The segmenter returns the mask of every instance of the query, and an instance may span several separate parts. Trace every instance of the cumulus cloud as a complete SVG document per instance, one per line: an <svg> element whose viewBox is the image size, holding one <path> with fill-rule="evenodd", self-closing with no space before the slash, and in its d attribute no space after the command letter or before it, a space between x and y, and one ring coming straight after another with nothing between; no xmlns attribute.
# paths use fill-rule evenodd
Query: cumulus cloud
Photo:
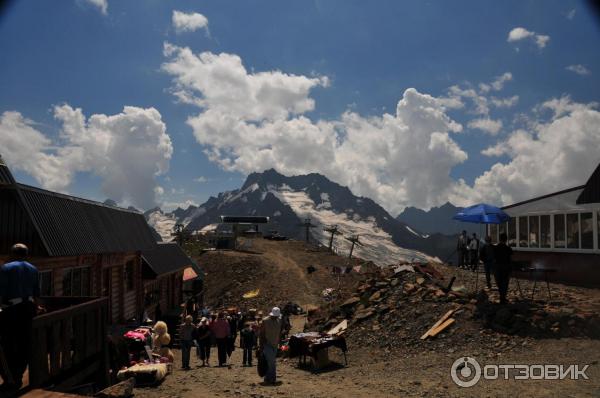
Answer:
<svg viewBox="0 0 600 398"><path fill-rule="evenodd" d="M25 118L18 112L4 112L0 120L0 146L3 150L3 155L10 166L24 171L32 176L45 188L52 190L63 191L67 190L77 172L90 172L100 177L102 181L102 190L105 195L120 202L126 201L144 209L154 206L156 195L161 194L162 188L157 185L155 177L167 171L172 152L172 145L159 112L153 108L144 109L136 107L126 106L121 113L114 115L95 114L86 119L81 109L64 104L54 107L54 116L62 125L58 139L52 140L38 130L33 122Z"/></svg>
<svg viewBox="0 0 600 398"><path fill-rule="evenodd" d="M238 56L230 54L193 53L189 49L166 45L163 70L173 78L172 92L179 100L196 106L198 110L186 119L208 158L225 170L246 173L272 168L289 175L318 172L352 189L356 194L371 197L393 214L410 205L426 208L450 201L461 206L481 201L505 204L582 183L600 160L597 149L600 145L600 114L592 104L579 104L566 97L546 101L533 111L534 120L526 128L512 132L506 139L483 151L484 156L505 156L475 180L473 186L450 176L451 170L468 159L468 155L453 138L463 128L448 115L450 109L464 108L466 99L481 116L471 123L471 127L484 129L494 135L502 128L500 122L488 118L490 106L511 106L519 100L517 96L504 99L490 98L472 87L452 86L445 97L434 97L412 88L406 89L399 99L395 111L367 117L350 110L331 120L312 120L305 115L316 108L310 92L328 84L327 78L292 75L279 71L249 72ZM489 92L500 90L509 79L505 74L489 82Z"/></svg>
<svg viewBox="0 0 600 398"><path fill-rule="evenodd" d="M513 77L511 72L506 72L501 75L496 77L492 82L488 84L484 83L480 83L479 86L481 92L486 93L492 90L499 91L503 89L505 83L512 80Z"/></svg>
<svg viewBox="0 0 600 398"><path fill-rule="evenodd" d="M494 78L491 82L481 83L477 84L478 90L468 82L463 85L454 85L449 87L447 97L440 99L446 108L457 109L465 107L465 100L471 103L472 106L468 109L469 113L486 116L490 113L490 107L505 108L513 106L517 103L519 98L517 95L506 98L498 98L494 96L487 96L493 91L498 92L504 89L505 84L514 78L511 72L506 72Z"/></svg>
<svg viewBox="0 0 600 398"><path fill-rule="evenodd" d="M501 130L503 125L501 120L495 120L488 118L480 118L469 121L468 127L472 129L478 129L491 135L496 135Z"/></svg>
<svg viewBox="0 0 600 398"><path fill-rule="evenodd" d="M194 181L200 183L205 183L210 181L210 179L204 176L200 176L196 178L195 177Z"/></svg>
<svg viewBox="0 0 600 398"><path fill-rule="evenodd" d="M208 33L208 19L203 15L199 13L186 13L178 10L174 10L172 14L172 23L177 33L192 32L201 29L205 29Z"/></svg>
<svg viewBox="0 0 600 398"><path fill-rule="evenodd" d="M510 159L507 163L497 163L475 180L474 190L482 199L498 203L508 204L542 194L583 184L600 161L600 114L595 103L587 104L575 103L568 97L546 101L540 108L552 111L549 120L538 122L533 129L519 129L512 133L507 140L485 150L484 154L491 156L507 155Z"/></svg>
<svg viewBox="0 0 600 398"><path fill-rule="evenodd" d="M452 167L467 160L467 155L451 137L463 128L446 114L446 106L453 102L421 93L411 88L404 92L394 112L371 117L348 111L335 120L312 120L304 115L315 108L315 101L309 96L312 89L328 86L328 78L319 76L310 77L287 74L280 71L250 72L244 67L240 58L233 54L193 53L188 49L166 44L165 49L166 60L162 69L173 77L173 92L181 101L197 105L199 112L189 117L187 121L210 160L218 164L225 170L247 173L273 167L282 173L291 174L319 172L340 183L348 186L358 194L372 197L394 213L410 203L420 203L425 206L443 203L455 190L459 192L461 182L456 182L448 175Z"/></svg>
<svg viewBox="0 0 600 398"><path fill-rule="evenodd" d="M511 30L508 35L507 42L514 42L521 41L527 39L533 40L539 49L543 49L547 44L550 39L550 36L536 33L537 32L530 31L522 27L516 27Z"/></svg>
<svg viewBox="0 0 600 398"><path fill-rule="evenodd" d="M579 64L573 64L575 65L570 65L565 68L567 70L575 73L582 76L589 75L590 71L583 65Z"/></svg>
<svg viewBox="0 0 600 398"><path fill-rule="evenodd" d="M566 15L567 19L571 20L575 17L576 13L576 9L574 8L575 9L571 9Z"/></svg>
<svg viewBox="0 0 600 398"><path fill-rule="evenodd" d="M93 6L97 8L103 15L107 15L108 13L108 0L84 0L84 1Z"/></svg>

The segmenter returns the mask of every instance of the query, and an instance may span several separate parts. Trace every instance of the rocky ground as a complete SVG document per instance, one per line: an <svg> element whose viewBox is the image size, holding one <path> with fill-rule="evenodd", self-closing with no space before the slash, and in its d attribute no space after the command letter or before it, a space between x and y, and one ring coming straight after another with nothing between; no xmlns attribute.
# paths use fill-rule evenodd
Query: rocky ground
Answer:
<svg viewBox="0 0 600 398"><path fill-rule="evenodd" d="M319 310L311 312L306 330L326 330L343 319L348 319L348 366L336 366L317 374L298 367L296 360L279 359L278 372L282 384L273 387L261 385L256 368L241 368L241 350L235 350L230 368L194 368L190 371L175 370L161 386L136 389L136 397L379 397L417 396L451 397L460 396L502 397L515 395L593 397L600 396L600 334L599 330L600 291L552 284L550 299L544 285L538 285L535 299L531 300L532 282L520 280L522 297L514 280L511 284L510 306L499 306L496 290L481 290L485 279L480 273L475 290L475 273L438 265L413 272L388 270L338 276L330 273L331 265L344 266L348 260L308 248L301 242L256 242L251 253L222 252L203 255L198 260L207 271L207 303L216 306L236 305L266 309L274 303L289 301L318 306ZM461 389L451 380L450 370L454 361L465 356L474 357L481 365L500 364L537 364L588 365L586 380L482 380L473 387ZM421 340L420 336L451 308L455 322L435 337ZM261 295L252 301L241 299L242 293L261 288ZM338 290L331 300L326 300L321 293L327 286ZM295 330L304 330L305 318L295 318ZM329 355L339 363L343 363L342 357L332 348ZM309 275L306 271L308 265L314 265L318 272ZM446 289L452 277L456 277L451 290Z"/></svg>
<svg viewBox="0 0 600 398"><path fill-rule="evenodd" d="M532 340L527 345L508 350L503 347L472 348L466 343L461 346L434 346L423 349L418 353L400 349L387 352L376 348L350 345L348 355L348 367L337 366L328 371L315 374L297 366L296 360L278 360L278 377L282 384L275 386L263 386L255 368L241 367L241 351L237 348L232 357L232 366L228 368L199 368L194 357L191 371L175 370L160 386L135 389L135 396L154 398L171 397L192 398L225 397L292 397L297 398L346 397L397 397L401 396L420 397L506 397L519 395L537 397L597 397L600 393L599 341L586 339L559 339L555 340ZM509 380L483 380L471 388L462 388L455 385L449 375L453 361L464 355L472 356L482 364L541 363L590 364L587 373L589 380L529 380L525 381ZM332 349L330 357L339 363L343 363L343 358ZM179 351L175 350L176 364L179 364Z"/></svg>

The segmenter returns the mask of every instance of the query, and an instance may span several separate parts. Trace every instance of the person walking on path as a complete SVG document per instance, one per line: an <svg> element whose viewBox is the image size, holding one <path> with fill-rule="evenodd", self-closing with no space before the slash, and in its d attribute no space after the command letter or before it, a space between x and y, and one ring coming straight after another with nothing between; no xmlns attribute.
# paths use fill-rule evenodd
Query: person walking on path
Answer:
<svg viewBox="0 0 600 398"><path fill-rule="evenodd" d="M216 340L217 347L218 353L218 362L220 367L226 365L227 359L227 354L228 340L230 336L230 329L228 321L226 320L223 312L219 312L217 319L211 324L211 330Z"/></svg>
<svg viewBox="0 0 600 398"><path fill-rule="evenodd" d="M507 302L506 298L509 284L511 269L511 263L512 249L506 244L507 240L506 232L499 235L499 242L495 247L494 253L495 261L495 269L494 271L496 283L498 287L500 298L500 304L506 304Z"/></svg>
<svg viewBox="0 0 600 398"><path fill-rule="evenodd" d="M195 335L194 337L198 345L197 348L197 355L202 362L202 366L210 366L209 361L210 357L211 347L212 333L209 327L207 317L202 317L200 323L195 331Z"/></svg>
<svg viewBox="0 0 600 398"><path fill-rule="evenodd" d="M240 346L243 350L243 366L252 366L252 352L256 345L256 334L252 327L251 323L246 323L244 327L240 333Z"/></svg>
<svg viewBox="0 0 600 398"><path fill-rule="evenodd" d="M281 315L281 309L274 306L268 316L264 318L261 327L259 337L259 351L261 351L265 358L268 366L264 381L267 384L276 384L276 358L281 335L282 326Z"/></svg>
<svg viewBox="0 0 600 398"><path fill-rule="evenodd" d="M494 253L495 249L492 244L490 236L486 236L485 240L485 244L483 246L480 251L480 258L484 265L485 274L486 278L486 285L488 289L492 289L491 282L491 273L493 272L495 259Z"/></svg>
<svg viewBox="0 0 600 398"><path fill-rule="evenodd" d="M193 319L192 315L187 315L183 323L180 328L180 336L182 356L182 369L186 370L190 370L190 352L193 345L194 336L196 327L193 323Z"/></svg>

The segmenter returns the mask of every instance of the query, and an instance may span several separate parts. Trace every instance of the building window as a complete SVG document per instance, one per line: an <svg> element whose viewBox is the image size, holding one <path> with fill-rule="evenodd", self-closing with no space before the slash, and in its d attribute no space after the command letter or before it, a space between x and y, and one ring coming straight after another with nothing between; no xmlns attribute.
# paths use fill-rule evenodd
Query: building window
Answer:
<svg viewBox="0 0 600 398"><path fill-rule="evenodd" d="M76 268L72 268L64 270L63 275L63 296L71 296L75 297L84 296L90 296L91 288L90 281L90 267L80 267Z"/></svg>
<svg viewBox="0 0 600 398"><path fill-rule="evenodd" d="M53 294L52 283L52 271L40 271L39 274L39 278L40 296L52 296Z"/></svg>
<svg viewBox="0 0 600 398"><path fill-rule="evenodd" d="M580 218L581 216L581 249L593 249L593 232L594 228L593 225L593 213L581 213Z"/></svg>
<svg viewBox="0 0 600 398"><path fill-rule="evenodd" d="M565 248L566 244L565 233L565 214L555 214L554 217L554 248Z"/></svg>
<svg viewBox="0 0 600 398"><path fill-rule="evenodd" d="M134 269L134 265L133 261L130 261L126 263L125 270L125 279L127 291L129 291L134 290L135 286L135 281L134 276L135 278Z"/></svg>
<svg viewBox="0 0 600 398"><path fill-rule="evenodd" d="M529 247L533 247L535 248L539 247L539 216L529 216Z"/></svg>
<svg viewBox="0 0 600 398"><path fill-rule="evenodd" d="M516 235L516 217L512 217L509 219L508 226L508 245L514 247L516 247L517 242Z"/></svg>
<svg viewBox="0 0 600 398"><path fill-rule="evenodd" d="M551 248L551 236L550 215L541 215L540 218L540 247L545 248Z"/></svg>
<svg viewBox="0 0 600 398"><path fill-rule="evenodd" d="M567 248L573 248L577 249L580 247L579 242L580 237L579 228L579 213L570 213L572 214L567 214L566 218L567 226Z"/></svg>
<svg viewBox="0 0 600 398"><path fill-rule="evenodd" d="M522 247L528 247L528 221L527 216L523 216L525 217L519 217L519 246Z"/></svg>
<svg viewBox="0 0 600 398"><path fill-rule="evenodd" d="M496 224L490 224L489 227L489 233L493 244L496 244L498 241L498 225Z"/></svg>

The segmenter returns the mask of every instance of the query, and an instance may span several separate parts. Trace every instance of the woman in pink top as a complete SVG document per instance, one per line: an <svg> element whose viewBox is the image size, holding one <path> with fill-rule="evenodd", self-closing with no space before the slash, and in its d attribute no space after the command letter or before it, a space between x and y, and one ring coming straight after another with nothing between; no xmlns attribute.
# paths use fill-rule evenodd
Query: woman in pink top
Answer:
<svg viewBox="0 0 600 398"><path fill-rule="evenodd" d="M219 366L225 366L227 357L227 342L230 335L230 328L229 324L225 318L224 313L220 312L217 319L209 325L216 340L217 347L218 351L218 358Z"/></svg>

